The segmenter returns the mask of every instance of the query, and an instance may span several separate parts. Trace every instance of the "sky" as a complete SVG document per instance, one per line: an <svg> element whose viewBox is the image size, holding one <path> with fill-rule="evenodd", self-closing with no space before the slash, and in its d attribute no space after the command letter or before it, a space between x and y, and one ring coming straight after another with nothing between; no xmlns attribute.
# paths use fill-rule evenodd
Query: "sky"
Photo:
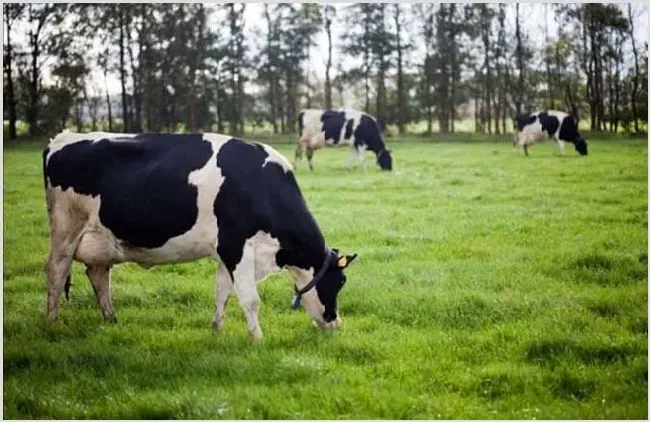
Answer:
<svg viewBox="0 0 650 422"><path fill-rule="evenodd" d="M541 46L544 40L544 29L545 5L541 3L520 3L520 13L523 28L530 38L531 42L536 46ZM319 78L324 79L327 48L327 37L324 31L317 35L316 46L312 49L309 64L309 71ZM252 39L252 29L257 28L267 28L263 16L264 3L247 3L245 13L245 29L248 39ZM635 38L638 42L637 47L643 48L643 42L647 41L648 19L648 5L637 1L633 6L633 12L637 17L635 21ZM335 22L332 26L334 48L333 53L333 68L342 58L337 48L340 44L340 37L344 29L343 21ZM120 83L117 75L109 75L106 85L111 94L116 94L120 92ZM103 94L104 84L103 75L99 69L93 69L92 78L96 89L100 89ZM553 12L549 8L548 19L548 31L551 36L556 35L557 25L553 17ZM513 7L507 7L506 27L514 28L515 15ZM422 49L420 40L415 50L407 60L421 62ZM356 63L349 58L345 58L344 68L348 68ZM332 3L339 10L354 3ZM625 15L627 15L627 3L619 3L619 7L624 8ZM96 49L101 48L100 44L96 41ZM418 29L413 28L410 32L414 32Z"/></svg>

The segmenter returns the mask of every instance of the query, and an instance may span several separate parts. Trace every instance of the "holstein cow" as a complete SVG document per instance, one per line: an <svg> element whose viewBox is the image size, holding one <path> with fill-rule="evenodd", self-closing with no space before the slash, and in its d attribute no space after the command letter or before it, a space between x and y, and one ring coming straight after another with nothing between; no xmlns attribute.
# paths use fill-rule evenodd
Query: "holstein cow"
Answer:
<svg viewBox="0 0 650 422"><path fill-rule="evenodd" d="M528 147L542 140L544 137L555 138L562 154L564 154L564 142L572 142L580 155L587 155L587 145L586 141L578 131L577 122L573 116L563 112L551 110L537 113L520 115L515 120L514 137L513 146L518 146L528 157Z"/></svg>
<svg viewBox="0 0 650 422"><path fill-rule="evenodd" d="M51 247L46 269L48 290L47 311L49 319L57 320L61 293L66 287L73 259L86 265L86 270L105 319L113 322L117 319L111 302L110 285L110 266L124 262L134 262L147 269L155 265L185 262L210 256L219 262L216 278L216 306L213 322L215 329L223 328L225 308L233 289L244 311L252 339L262 339L258 318L259 299L256 284L270 274L286 267L295 279L294 308L302 304L320 328L338 328L342 322L337 313L337 297L346 280L343 271L357 255L342 255L327 246L319 227L307 207L288 161L271 147L218 134L116 134L97 132L83 134L64 132L53 138L43 153L43 161Z"/></svg>
<svg viewBox="0 0 650 422"><path fill-rule="evenodd" d="M355 154L362 163L364 172L366 168L365 157L365 151L369 150L375 153L378 164L382 170L392 170L392 158L390 152L386 147L381 136L384 127L373 117L365 113L353 110L327 110L307 109L300 112L299 117L299 132L300 136L295 154L294 168L297 167L298 161L306 151L306 154L310 170L313 171L312 158L315 150L328 146L350 146L350 159L348 168L353 168Z"/></svg>

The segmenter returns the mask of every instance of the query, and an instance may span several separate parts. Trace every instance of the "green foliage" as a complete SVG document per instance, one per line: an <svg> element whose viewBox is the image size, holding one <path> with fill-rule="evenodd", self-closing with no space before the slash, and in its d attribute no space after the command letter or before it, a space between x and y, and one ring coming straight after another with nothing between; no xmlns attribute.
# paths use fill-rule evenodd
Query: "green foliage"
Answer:
<svg viewBox="0 0 650 422"><path fill-rule="evenodd" d="M507 139L456 133L439 139L390 138L395 170L387 174L370 164L367 173L346 170L347 150L325 149L314 154L315 173L309 173L303 162L296 175L304 195L330 245L359 254L340 298L343 329L330 333L316 331L304 311L294 312L289 306L293 286L287 273L273 276L259 287L262 302L260 320L266 338L258 345L250 342L243 313L234 298L229 305L225 332L212 332L215 263L204 261L144 270L130 263L113 268L113 297L120 321L115 325L104 324L82 265L73 265L71 301L62 303L61 322L46 324L43 265L49 251L40 154L44 142L5 145L4 231L3 408L5 418L88 419L640 419L648 418L647 156L647 140L601 139L589 136L590 156L578 158L570 149L566 157L554 156L549 141L532 147L529 159L517 154ZM294 152L295 138L279 139L278 149L288 157Z"/></svg>

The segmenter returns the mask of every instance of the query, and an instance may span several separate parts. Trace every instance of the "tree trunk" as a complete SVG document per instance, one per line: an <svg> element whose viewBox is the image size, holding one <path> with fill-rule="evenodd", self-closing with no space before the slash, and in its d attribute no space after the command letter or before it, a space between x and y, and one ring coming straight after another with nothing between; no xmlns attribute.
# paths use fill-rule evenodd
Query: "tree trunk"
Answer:
<svg viewBox="0 0 650 422"><path fill-rule="evenodd" d="M632 45L632 49L634 58L635 70L633 81L631 104L632 112L632 117L634 122L634 126L635 134L639 133L638 113L637 104L637 96L639 84L639 67L638 52L636 47L636 43L634 37L634 26L632 12L631 3L628 3L628 17L630 25L630 36Z"/></svg>
<svg viewBox="0 0 650 422"><path fill-rule="evenodd" d="M108 128L109 132L113 132L113 125L112 112L110 98L107 83L107 72L105 68L104 73L104 78L105 86L106 98L108 118Z"/></svg>
<svg viewBox="0 0 650 422"><path fill-rule="evenodd" d="M548 95L548 109L551 110L555 109L553 87L553 83L552 79L549 49L548 21L548 3L544 3L544 31L545 41L544 58L546 74L546 78Z"/></svg>
<svg viewBox="0 0 650 422"><path fill-rule="evenodd" d="M400 8L400 4L394 4L395 15L394 13L395 22L396 48L397 56L397 119L398 133L402 136L405 132L405 113L406 109L404 97L403 68L403 51L401 41L401 31Z"/></svg>
<svg viewBox="0 0 650 422"><path fill-rule="evenodd" d="M518 73L518 87L517 92L515 96L515 105L517 117L521 114L522 110L522 106L524 95L524 74L523 51L521 31L520 24L519 7L519 3L516 3L516 40L517 38L516 46L516 50Z"/></svg>
<svg viewBox="0 0 650 422"><path fill-rule="evenodd" d="M29 86L29 101L26 115L29 127L29 135L33 136L37 135L39 131L38 124L39 93L38 91L39 69L38 60L40 55L39 42L39 36L38 31L34 33L30 33L31 55L31 74Z"/></svg>
<svg viewBox="0 0 650 422"><path fill-rule="evenodd" d="M238 74L237 83L237 106L238 110L237 115L240 127L239 132L242 137L245 133L244 108L245 95L242 71L243 63L243 27L238 26L237 39L236 37L237 57L237 76ZM245 11L246 4L242 3L238 16L243 20L243 15Z"/></svg>
<svg viewBox="0 0 650 422"><path fill-rule="evenodd" d="M332 63L332 38L331 29L333 8L326 4L324 9L325 27L326 32L328 41L328 53L325 72L325 109L332 109L332 86L330 76L330 71Z"/></svg>
<svg viewBox="0 0 650 422"><path fill-rule="evenodd" d="M16 103L13 83L12 64L13 60L11 38L11 29L12 21L8 4L3 5L5 21L5 25L7 33L6 55L5 60L5 66L7 86L7 96L9 120L9 140L14 140L17 138L16 123L17 118L16 111Z"/></svg>
<svg viewBox="0 0 650 422"><path fill-rule="evenodd" d="M133 49L131 44L130 27L128 20L126 24L126 44L129 57L132 75L133 91L133 115L132 124L130 128L130 131L138 133L142 131L141 122L141 112L140 89L141 82L138 77L139 71L135 64L135 59ZM139 58L141 61L141 44L140 46Z"/></svg>
<svg viewBox="0 0 650 422"><path fill-rule="evenodd" d="M118 5L118 12L119 34L119 67L121 87L122 109L123 131L127 131L130 129L128 112L126 86L125 49L125 34L124 36L125 29L123 5Z"/></svg>
<svg viewBox="0 0 650 422"><path fill-rule="evenodd" d="M365 7L364 28L364 40L365 45L364 48L364 71L365 93L365 106L364 111L369 114L370 111L370 85L369 81L370 77L370 47L369 43L370 25L370 15L369 7L366 3Z"/></svg>

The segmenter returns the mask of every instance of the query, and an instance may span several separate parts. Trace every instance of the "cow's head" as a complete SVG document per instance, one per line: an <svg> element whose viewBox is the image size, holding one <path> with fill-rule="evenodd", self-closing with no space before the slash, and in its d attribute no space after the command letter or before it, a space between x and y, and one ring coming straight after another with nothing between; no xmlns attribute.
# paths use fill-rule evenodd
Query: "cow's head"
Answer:
<svg viewBox="0 0 650 422"><path fill-rule="evenodd" d="M377 155L377 163L380 167L383 170L387 171L391 171L392 169L392 158L389 150L385 149L384 149L378 154Z"/></svg>
<svg viewBox="0 0 650 422"><path fill-rule="evenodd" d="M588 148L586 140L579 134L578 133L578 137L576 141L575 140L575 145L576 151L578 151L580 155L584 156L588 155Z"/></svg>
<svg viewBox="0 0 650 422"><path fill-rule="evenodd" d="M340 291L346 282L346 276L343 271L354 261L358 254L348 255L339 255L338 249L333 249L328 252L328 255L323 265L308 284L301 289L296 289L294 298L293 307L297 308L301 302L307 311L313 318L316 324L321 328L328 328L333 329L338 328L341 324L341 320L337 313L337 298Z"/></svg>

